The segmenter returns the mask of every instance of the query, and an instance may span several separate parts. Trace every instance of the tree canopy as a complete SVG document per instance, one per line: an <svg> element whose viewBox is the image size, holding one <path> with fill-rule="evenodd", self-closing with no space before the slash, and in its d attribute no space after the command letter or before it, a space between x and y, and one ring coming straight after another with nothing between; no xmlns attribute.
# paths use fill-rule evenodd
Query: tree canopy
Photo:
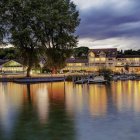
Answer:
<svg viewBox="0 0 140 140"><path fill-rule="evenodd" d="M48 66L54 69L59 68L63 66L66 58L70 56L71 49L76 46L77 42L77 36L74 35L76 27L79 25L80 20L79 19L79 14L74 3L69 0L14 0L7 0L5 12L7 19L9 35L9 42L15 46L19 50L21 58L23 59L23 63L27 66L27 76L29 76L31 70L39 61L41 57L47 56Z"/></svg>
<svg viewBox="0 0 140 140"><path fill-rule="evenodd" d="M118 50L118 54L123 55L140 55L140 50L136 50L128 49L130 50L126 50L122 51L123 50L119 51Z"/></svg>
<svg viewBox="0 0 140 140"><path fill-rule="evenodd" d="M0 0L0 44L1 46L4 42L3 39L4 41L4 37L6 33L6 19L5 15L6 7L5 8L6 4L6 0Z"/></svg>
<svg viewBox="0 0 140 140"><path fill-rule="evenodd" d="M88 47L80 46L82 47L75 48L73 51L73 55L76 57L83 58L87 58L89 49Z"/></svg>
<svg viewBox="0 0 140 140"><path fill-rule="evenodd" d="M49 14L44 14L40 17L41 25L40 27L41 31L41 36L38 37L42 40L41 41L42 45L46 48L45 54L47 57L47 66L53 70L54 72L59 68L60 68L64 67L65 63L65 60L71 55L73 47L76 47L77 43L77 36L74 35L76 28L79 24L80 20L78 11L76 10L76 6L69 0L48 0L46 4L51 6L49 6L45 12Z"/></svg>
<svg viewBox="0 0 140 140"><path fill-rule="evenodd" d="M18 59L17 55L18 53L14 47L10 48L0 48L0 59L8 59L10 60L15 59L13 60Z"/></svg>

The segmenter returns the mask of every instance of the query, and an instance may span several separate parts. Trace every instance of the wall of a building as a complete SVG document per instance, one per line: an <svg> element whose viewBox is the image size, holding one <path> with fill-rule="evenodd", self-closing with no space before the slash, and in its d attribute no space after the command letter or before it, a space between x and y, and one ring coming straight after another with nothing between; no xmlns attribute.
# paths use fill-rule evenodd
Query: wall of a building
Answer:
<svg viewBox="0 0 140 140"><path fill-rule="evenodd" d="M106 57L106 54L102 55L103 53L97 57L95 55L93 52L89 52L88 57L88 64L82 63L67 63L67 66L63 69L72 70L78 70L76 71L80 70L93 71L97 71L102 68L108 68L115 72L120 72L120 73L125 71L125 66L128 65L129 65L129 72L132 73L140 73L140 58L136 57L137 58L122 58L110 57Z"/></svg>

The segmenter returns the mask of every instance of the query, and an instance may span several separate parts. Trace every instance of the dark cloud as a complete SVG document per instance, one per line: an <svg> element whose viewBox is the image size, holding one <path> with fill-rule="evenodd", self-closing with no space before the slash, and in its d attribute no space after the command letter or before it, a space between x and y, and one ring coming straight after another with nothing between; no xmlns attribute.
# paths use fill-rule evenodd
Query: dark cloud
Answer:
<svg viewBox="0 0 140 140"><path fill-rule="evenodd" d="M82 38L93 38L98 40L101 39L105 39L115 37L140 37L140 0L134 0L133 1L132 5L121 7L117 7L114 5L107 3L103 6L99 7L95 7L88 9L84 10L80 10L81 22L81 23L77 31L77 32L81 39ZM119 1L120 3L122 2L120 1Z"/></svg>

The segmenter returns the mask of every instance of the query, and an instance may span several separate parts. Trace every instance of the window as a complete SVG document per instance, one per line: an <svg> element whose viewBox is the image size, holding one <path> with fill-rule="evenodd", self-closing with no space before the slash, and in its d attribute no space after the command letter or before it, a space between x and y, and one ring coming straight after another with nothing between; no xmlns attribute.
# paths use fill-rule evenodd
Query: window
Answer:
<svg viewBox="0 0 140 140"><path fill-rule="evenodd" d="M100 61L100 58L95 58L96 63L98 61Z"/></svg>
<svg viewBox="0 0 140 140"><path fill-rule="evenodd" d="M76 63L76 66L82 66L82 63Z"/></svg>
<svg viewBox="0 0 140 140"><path fill-rule="evenodd" d="M106 61L106 58L100 58L101 63L102 62Z"/></svg>
<svg viewBox="0 0 140 140"><path fill-rule="evenodd" d="M67 66L73 66L73 64L72 63L68 63Z"/></svg>

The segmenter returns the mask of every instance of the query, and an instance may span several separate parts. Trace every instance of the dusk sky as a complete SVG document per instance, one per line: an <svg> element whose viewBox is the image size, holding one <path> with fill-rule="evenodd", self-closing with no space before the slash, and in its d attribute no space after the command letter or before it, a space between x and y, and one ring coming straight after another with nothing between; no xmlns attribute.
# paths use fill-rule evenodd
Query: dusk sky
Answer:
<svg viewBox="0 0 140 140"><path fill-rule="evenodd" d="M77 46L87 46L91 48L103 48L116 47L120 49L140 49L140 0L73 0L79 10L80 13L81 23L77 30L77 34L79 35L79 45Z"/></svg>

